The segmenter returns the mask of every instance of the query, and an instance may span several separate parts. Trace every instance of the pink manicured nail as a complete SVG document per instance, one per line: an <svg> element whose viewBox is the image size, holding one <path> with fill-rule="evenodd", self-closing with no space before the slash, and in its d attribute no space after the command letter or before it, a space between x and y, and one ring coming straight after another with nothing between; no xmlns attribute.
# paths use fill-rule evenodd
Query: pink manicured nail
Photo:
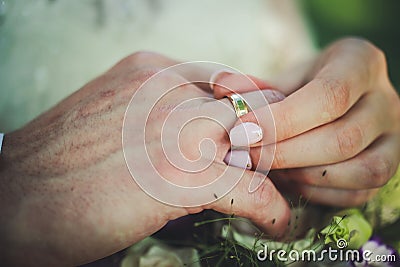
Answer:
<svg viewBox="0 0 400 267"><path fill-rule="evenodd" d="M222 70L215 71L211 76L209 81L210 87L213 91L214 89L215 83L218 78L222 75L228 74L232 74L237 73L232 70L228 69L220 69Z"/></svg>
<svg viewBox="0 0 400 267"><path fill-rule="evenodd" d="M245 169L250 169L252 168L252 164L250 156L248 151L244 150L234 150L228 152L224 160L224 162L231 166L233 166Z"/></svg>
<svg viewBox="0 0 400 267"><path fill-rule="evenodd" d="M232 145L235 146L247 146L251 144L257 143L258 141L262 140L263 136L263 134L262 130L257 124L250 122L245 122L239 125L230 130L230 140Z"/></svg>
<svg viewBox="0 0 400 267"><path fill-rule="evenodd" d="M269 104L270 104L274 103L279 102L285 99L285 95L278 91L276 90L268 89L266 90L262 90L263 93Z"/></svg>

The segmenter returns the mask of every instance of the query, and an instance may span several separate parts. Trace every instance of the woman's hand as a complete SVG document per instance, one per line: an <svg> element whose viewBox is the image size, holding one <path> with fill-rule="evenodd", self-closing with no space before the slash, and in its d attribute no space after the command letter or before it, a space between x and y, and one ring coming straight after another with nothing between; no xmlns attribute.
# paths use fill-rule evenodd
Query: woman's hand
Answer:
<svg viewBox="0 0 400 267"><path fill-rule="evenodd" d="M209 93L188 82L194 80L208 80L213 71L200 68L183 68L182 72L166 71L148 86L139 91L140 86L159 71L178 62L159 55L142 52L125 58L110 70L94 80L47 112L17 131L6 135L0 162L0 226L1 263L8 265L77 265L109 255L155 232L172 219L207 209L248 217L273 236L281 236L285 231L290 216L287 204L269 179L265 180L259 190L251 194L247 191L252 179L264 180L264 175L247 170L226 166L223 160L230 147L227 131L235 124L236 118L228 99L217 101L209 97ZM124 116L130 100L135 93L140 99L132 116L125 120L124 149L133 157L125 157L128 165L145 166L150 160L162 178L181 185L194 186L205 184L227 173L234 179L241 178L236 187L225 195L218 195L212 191L208 192L216 200L202 205L188 207L171 206L156 200L144 192L133 179L126 165L121 138ZM210 164L204 170L193 173L178 168L167 160L163 149L168 150L170 156L182 159L182 155L190 160L200 159ZM155 102L148 102L156 95L161 95L160 90L174 84L182 84ZM216 147L198 146L206 138L212 139ZM145 145L148 154L140 154L139 148ZM147 118L144 127L137 122L143 118ZM161 142L163 131L170 137ZM150 114L146 108L149 104L154 106ZM131 170L132 173L147 173L143 170ZM191 117L198 118L183 126ZM178 136L174 135L176 128L181 129ZM189 99L191 105L180 105ZM172 198L175 192L164 192ZM260 95L253 95L256 103ZM135 176L135 180L148 178ZM187 195L188 200L197 196ZM178 105L176 112L170 113ZM145 138L141 135L145 131Z"/></svg>
<svg viewBox="0 0 400 267"><path fill-rule="evenodd" d="M301 66L296 71L288 73L271 85L252 77L259 88L277 87L287 95L283 101L269 105L276 123L259 115L267 108L258 109L240 118L230 135L233 145L252 145L250 152L253 163L257 170L263 170L269 168L259 156L261 152L268 153L272 148L266 138L276 130L276 151L270 175L279 186L293 192L297 192L314 202L337 206L352 206L362 204L374 195L379 187L383 186L393 175L400 161L400 103L398 95L389 81L384 54L369 42L357 39L344 39L333 44L323 51L316 61L309 66ZM245 79L237 74L221 73L213 79L216 84L227 86L239 93L254 90L257 86L243 87L240 81ZM259 143L252 144L260 140L249 141L246 136L244 121L260 124L264 137ZM216 85L214 89L216 98L226 94L226 90Z"/></svg>

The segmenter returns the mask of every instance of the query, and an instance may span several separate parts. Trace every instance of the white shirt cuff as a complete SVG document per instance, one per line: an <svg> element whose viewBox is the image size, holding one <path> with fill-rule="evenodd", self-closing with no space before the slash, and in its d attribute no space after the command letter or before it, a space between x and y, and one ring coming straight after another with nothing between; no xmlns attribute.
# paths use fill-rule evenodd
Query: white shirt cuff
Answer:
<svg viewBox="0 0 400 267"><path fill-rule="evenodd" d="M4 135L3 133L0 133L0 152L1 154L2 146Z"/></svg>

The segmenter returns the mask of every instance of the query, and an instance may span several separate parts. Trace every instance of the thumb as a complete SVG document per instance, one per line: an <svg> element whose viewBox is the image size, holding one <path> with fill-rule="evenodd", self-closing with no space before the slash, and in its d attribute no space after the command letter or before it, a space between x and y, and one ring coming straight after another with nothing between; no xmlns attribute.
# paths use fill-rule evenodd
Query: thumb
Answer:
<svg viewBox="0 0 400 267"><path fill-rule="evenodd" d="M241 180L238 183L229 193L217 201L210 204L210 207L207 207L226 214L234 214L239 216L248 218L274 239L282 239L287 231L288 233L290 218L290 209L287 202L277 190L271 180L263 174L261 173L249 171L243 171L242 169L231 167L227 168L232 168L232 172L242 176ZM253 192L248 191L251 184L259 185L257 189Z"/></svg>

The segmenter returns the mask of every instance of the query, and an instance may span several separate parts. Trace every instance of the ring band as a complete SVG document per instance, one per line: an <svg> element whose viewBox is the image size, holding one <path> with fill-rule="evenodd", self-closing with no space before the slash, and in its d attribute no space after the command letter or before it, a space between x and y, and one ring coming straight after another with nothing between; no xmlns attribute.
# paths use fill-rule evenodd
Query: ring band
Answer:
<svg viewBox="0 0 400 267"><path fill-rule="evenodd" d="M248 113L249 111L248 105L247 104L243 98L238 94L232 94L228 96L227 96L230 100L234 108L236 115L238 118Z"/></svg>

